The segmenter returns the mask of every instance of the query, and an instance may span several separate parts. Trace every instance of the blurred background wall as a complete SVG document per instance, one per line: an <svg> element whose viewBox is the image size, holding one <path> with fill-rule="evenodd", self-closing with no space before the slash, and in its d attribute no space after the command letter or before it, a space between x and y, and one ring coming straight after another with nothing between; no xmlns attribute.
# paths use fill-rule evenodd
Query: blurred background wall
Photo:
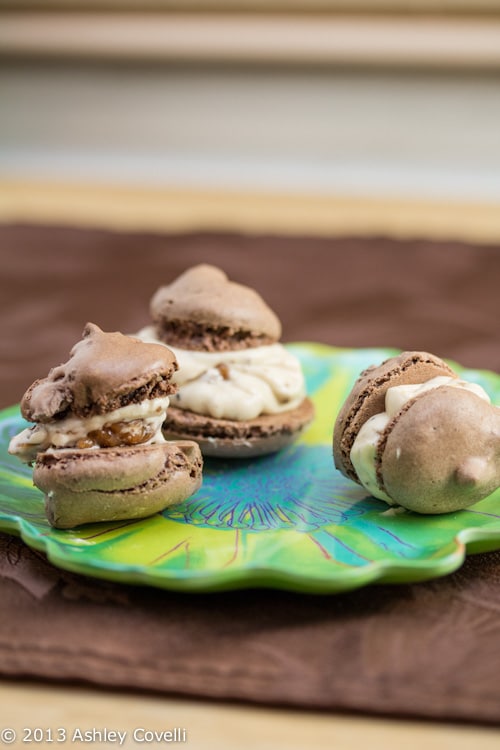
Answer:
<svg viewBox="0 0 500 750"><path fill-rule="evenodd" d="M153 2L34 2L0 2L0 179L223 189L485 201L500 202L500 0L434 2L430 0L290 2Z"/></svg>

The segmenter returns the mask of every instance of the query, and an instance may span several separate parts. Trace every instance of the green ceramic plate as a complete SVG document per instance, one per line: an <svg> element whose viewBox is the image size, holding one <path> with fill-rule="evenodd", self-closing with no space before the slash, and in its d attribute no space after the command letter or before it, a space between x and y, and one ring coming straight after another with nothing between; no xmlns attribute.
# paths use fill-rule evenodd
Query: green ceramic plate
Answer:
<svg viewBox="0 0 500 750"><path fill-rule="evenodd" d="M44 517L42 494L32 485L30 469L6 453L9 439L25 425L17 406L0 413L0 530L21 535L26 544L43 551L55 565L79 573L123 582L192 591L264 586L320 593L338 592L377 582L410 582L445 575L462 565L466 551L475 552L500 548L500 490L468 510L442 516L426 517L408 512L397 513L334 470L330 440L336 413L361 370L398 352L386 349L340 350L318 344L292 344L289 348L301 359L318 416L297 444L273 456L238 461L206 460L202 489L182 505L142 521L91 525L72 531L51 530ZM500 403L500 376L489 372L467 370L453 365L465 378L479 383L488 391L494 403Z"/></svg>

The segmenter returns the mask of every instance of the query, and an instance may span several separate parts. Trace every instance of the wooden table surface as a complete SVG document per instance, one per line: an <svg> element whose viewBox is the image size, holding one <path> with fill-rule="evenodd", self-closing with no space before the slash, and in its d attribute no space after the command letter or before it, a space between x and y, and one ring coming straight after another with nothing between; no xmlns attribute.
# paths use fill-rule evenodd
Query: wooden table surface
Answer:
<svg viewBox="0 0 500 750"><path fill-rule="evenodd" d="M500 206L496 203L473 203L456 200L411 199L398 197L382 197L292 192L287 194L215 189L199 189L151 188L70 182L54 184L34 180L29 182L0 177L0 222L18 222L105 228L128 231L138 230L168 232L206 230L220 230L289 235L341 235L411 237L420 236L440 239L492 243L500 243Z"/></svg>
<svg viewBox="0 0 500 750"><path fill-rule="evenodd" d="M500 730L466 725L409 721L286 710L178 699L162 696L95 690L91 688L2 681L0 685L0 702L2 706L2 727L15 729L19 741L26 734L24 728L52 729L54 739L58 728L64 728L70 741L75 731L114 730L127 735L123 747L137 748L148 744L136 741L147 735L139 731L134 739L134 730L165 731L177 727L186 731L186 743L170 743L170 746L183 745L193 750L303 750L356 750L366 746L373 750L422 750L471 750L497 750L500 739ZM92 746L113 746L113 741L99 743L95 741ZM68 741L64 746L82 744Z"/></svg>

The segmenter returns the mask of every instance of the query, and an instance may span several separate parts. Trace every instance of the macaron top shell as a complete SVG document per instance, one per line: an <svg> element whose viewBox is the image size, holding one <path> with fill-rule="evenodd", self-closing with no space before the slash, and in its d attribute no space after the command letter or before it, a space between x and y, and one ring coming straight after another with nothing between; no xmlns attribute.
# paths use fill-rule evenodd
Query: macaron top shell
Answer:
<svg viewBox="0 0 500 750"><path fill-rule="evenodd" d="M394 386L423 383L437 376L458 377L443 360L427 352L408 351L386 360L377 366L373 366L362 372L340 411L334 427L333 446L335 465L344 475L360 483L350 457L351 448L358 433L364 423L371 417L385 411L385 396L388 389Z"/></svg>
<svg viewBox="0 0 500 750"><path fill-rule="evenodd" d="M386 428L381 440L376 461L378 480L385 492L396 502L406 508L421 513L443 513L462 509L488 496L500 486L500 408L492 405L470 392L455 388L442 386L419 396L408 403Z"/></svg>
<svg viewBox="0 0 500 750"><path fill-rule="evenodd" d="M170 284L159 288L151 300L151 312L160 339L180 348L213 351L248 348L277 342L282 334L280 321L255 290L231 281L221 269L207 264L202 264L189 269Z"/></svg>
<svg viewBox="0 0 500 750"><path fill-rule="evenodd" d="M176 358L168 348L159 344L146 344L138 339L117 332L105 333L96 324L88 323L83 332L82 340L73 347L68 361L52 369L47 377L36 381L28 388L21 402L21 411L24 418L34 422L47 422L71 413L79 417L106 413L125 405L175 392L176 388L170 379L177 368Z"/></svg>

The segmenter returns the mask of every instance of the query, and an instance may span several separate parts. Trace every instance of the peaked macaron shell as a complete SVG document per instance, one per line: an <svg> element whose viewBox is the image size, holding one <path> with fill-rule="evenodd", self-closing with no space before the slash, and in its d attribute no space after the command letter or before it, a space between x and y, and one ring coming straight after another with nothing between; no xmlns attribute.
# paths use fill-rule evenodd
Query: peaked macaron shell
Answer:
<svg viewBox="0 0 500 750"><path fill-rule="evenodd" d="M385 396L388 389L394 386L423 383L437 376L458 377L443 360L427 352L407 351L385 361L378 366L374 366L362 372L343 405L336 419L333 438L333 450L335 466L344 475L359 483L358 477L350 459L351 448L363 424L374 415L385 411Z"/></svg>
<svg viewBox="0 0 500 750"><path fill-rule="evenodd" d="M377 459L379 479L389 497L405 508L421 513L431 514L451 512L465 508L488 496L500 486L500 408L490 404L473 393L457 388L442 386L422 394L409 402L389 424L381 440Z"/></svg>
<svg viewBox="0 0 500 750"><path fill-rule="evenodd" d="M280 321L255 290L231 281L222 270L208 264L202 264L189 269L169 285L160 287L151 300L151 313L159 338L167 343L187 349L220 350L248 348L277 342L282 334Z"/></svg>
<svg viewBox="0 0 500 750"><path fill-rule="evenodd" d="M160 344L146 344L140 340L117 332L109 333L102 331L96 324L88 323L83 332L83 338L72 348L68 362L51 369L47 377L36 381L28 388L21 402L21 411L24 418L30 421L43 423L59 417L69 411L79 417L107 412L136 401L166 395L175 391L176 387L170 380L177 368L176 358L168 348Z"/></svg>

